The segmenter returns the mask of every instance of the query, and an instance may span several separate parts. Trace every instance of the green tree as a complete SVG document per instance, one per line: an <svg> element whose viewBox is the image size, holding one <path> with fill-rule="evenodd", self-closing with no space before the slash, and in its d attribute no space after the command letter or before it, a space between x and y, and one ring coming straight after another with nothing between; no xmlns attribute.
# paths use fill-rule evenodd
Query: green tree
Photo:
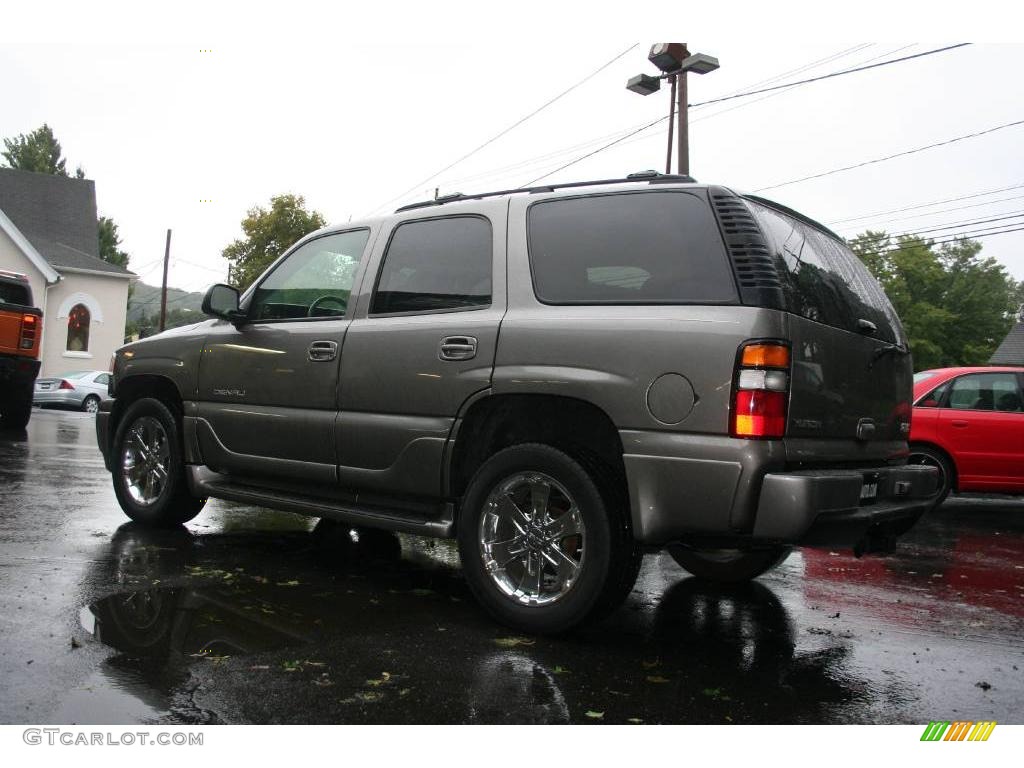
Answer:
<svg viewBox="0 0 1024 768"><path fill-rule="evenodd" d="M246 238L234 241L223 250L222 254L229 263L228 280L242 290L246 289L269 265L289 247L308 233L325 226L325 219L319 212L306 210L304 197L289 194L272 197L270 210L257 206L249 210L240 225Z"/></svg>
<svg viewBox="0 0 1024 768"><path fill-rule="evenodd" d="M1019 288L995 259L980 257L982 245L976 241L961 238L937 247L932 242L915 235L893 238L886 233L868 230L850 241L850 246L883 286L904 324L917 371L934 367L985 364L1011 325Z"/></svg>
<svg viewBox="0 0 1024 768"><path fill-rule="evenodd" d="M11 168L32 172L68 176L66 169L66 161L63 157L61 146L50 127L45 124L29 134L21 134L12 139L4 139L5 151L1 153Z"/></svg>
<svg viewBox="0 0 1024 768"><path fill-rule="evenodd" d="M12 139L4 138L5 151L1 153L11 168L38 173L69 177L61 146L50 127L45 124L29 134L22 134ZM116 265L127 268L129 256L126 252L119 250L120 240L116 223L108 217L101 217L98 221L99 254L102 259ZM74 178L85 179L85 170L79 165L75 171Z"/></svg>
<svg viewBox="0 0 1024 768"><path fill-rule="evenodd" d="M101 215L98 221L99 247L100 258L112 264L127 268L130 256L119 248L121 242L117 224L110 218Z"/></svg>

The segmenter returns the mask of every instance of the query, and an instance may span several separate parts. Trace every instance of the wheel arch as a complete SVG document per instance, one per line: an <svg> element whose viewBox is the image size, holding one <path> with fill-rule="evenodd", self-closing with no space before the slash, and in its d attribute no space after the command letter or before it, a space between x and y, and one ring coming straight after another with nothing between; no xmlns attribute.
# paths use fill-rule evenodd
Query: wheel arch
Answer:
<svg viewBox="0 0 1024 768"><path fill-rule="evenodd" d="M153 374L137 374L125 378L117 383L116 394L110 417L109 433L112 437L116 432L123 416L131 404L144 397L152 397L161 401L180 419L183 413L183 400L177 387L172 380L164 376Z"/></svg>
<svg viewBox="0 0 1024 768"><path fill-rule="evenodd" d="M474 473L494 453L516 444L536 442L551 445L577 458L593 460L597 459L625 483L623 448L617 428L603 409L583 399L561 395L519 394L490 394L472 400L458 421L450 439L451 443L444 469L443 485L445 496L456 499L463 495Z"/></svg>

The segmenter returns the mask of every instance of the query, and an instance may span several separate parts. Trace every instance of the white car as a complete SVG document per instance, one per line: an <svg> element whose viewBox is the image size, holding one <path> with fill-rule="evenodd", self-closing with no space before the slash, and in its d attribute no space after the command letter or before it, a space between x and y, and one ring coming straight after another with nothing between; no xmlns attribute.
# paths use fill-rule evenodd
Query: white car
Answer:
<svg viewBox="0 0 1024 768"><path fill-rule="evenodd" d="M106 371L91 370L65 373L57 377L36 379L33 397L33 404L43 406L51 405L73 407L91 413L97 412L101 400L109 398L108 389L111 374Z"/></svg>

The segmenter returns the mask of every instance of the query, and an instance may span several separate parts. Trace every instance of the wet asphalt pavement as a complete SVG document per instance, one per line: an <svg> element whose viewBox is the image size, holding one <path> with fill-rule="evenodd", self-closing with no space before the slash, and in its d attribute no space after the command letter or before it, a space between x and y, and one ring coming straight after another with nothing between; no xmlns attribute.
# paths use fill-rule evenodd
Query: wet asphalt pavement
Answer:
<svg viewBox="0 0 1024 768"><path fill-rule="evenodd" d="M453 543L372 532L356 542L348 533L298 516L213 500L187 528L160 532L128 524L116 502L95 441L92 417L79 413L35 410L26 434L0 433L0 720L4 723L652 723L925 723L936 718L1024 722L1024 500L955 496L902 540L896 554L857 560L851 554L804 549L755 583L736 589L709 588L690 578L665 555L647 555L637 586L625 606L601 624L564 638L524 638L491 622L475 604L462 578Z"/></svg>

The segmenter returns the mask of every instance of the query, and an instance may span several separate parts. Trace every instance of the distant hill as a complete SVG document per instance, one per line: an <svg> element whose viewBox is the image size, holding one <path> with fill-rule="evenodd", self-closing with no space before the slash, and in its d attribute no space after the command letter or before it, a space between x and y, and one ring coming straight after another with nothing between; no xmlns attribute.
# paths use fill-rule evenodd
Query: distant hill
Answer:
<svg viewBox="0 0 1024 768"><path fill-rule="evenodd" d="M159 314L160 306L160 287L146 284L138 280L135 284L133 294L128 303L127 318L128 323L138 323L146 316L154 316ZM197 313L197 320L202 318L200 311L204 293L190 292L174 288L168 287L167 296L167 308L168 312L175 310L187 310Z"/></svg>

